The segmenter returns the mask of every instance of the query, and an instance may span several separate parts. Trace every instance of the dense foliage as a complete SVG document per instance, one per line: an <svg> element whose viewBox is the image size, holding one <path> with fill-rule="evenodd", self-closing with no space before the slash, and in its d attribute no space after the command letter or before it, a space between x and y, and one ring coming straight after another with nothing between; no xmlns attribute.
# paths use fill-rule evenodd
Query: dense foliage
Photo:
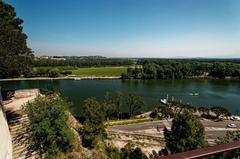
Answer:
<svg viewBox="0 0 240 159"><path fill-rule="evenodd" d="M91 99L91 101L95 101L95 102L91 104L99 104L101 108L102 109L98 111L103 115L104 119L104 120L115 119L128 119L134 116L135 115L139 114L146 105L144 99L140 96L133 93L130 93L124 96L122 92L106 92L103 99L102 100L98 100L94 98L89 98L84 101L82 110L85 110L80 113L78 117L81 122L83 122L90 117L86 114L86 110L92 111L92 108L94 113L94 106L86 108L86 104L85 102ZM125 111L123 110L124 106L125 107L129 108Z"/></svg>
<svg viewBox="0 0 240 159"><path fill-rule="evenodd" d="M161 60L159 61L149 62L145 62L139 63L142 65L138 65L134 68L128 68L128 69L127 73L122 73L122 78L126 79L130 78L143 79L174 79L195 78L204 78L210 76L216 78L220 78L231 77L240 78L240 64L221 62L209 62L189 61L187 62L183 61L167 60L163 61Z"/></svg>
<svg viewBox="0 0 240 159"><path fill-rule="evenodd" d="M137 95L133 94L130 93L126 99L126 103L129 109L129 116L130 118L137 114L141 109L142 108L145 106L145 103L142 97Z"/></svg>
<svg viewBox="0 0 240 159"><path fill-rule="evenodd" d="M106 156L103 158L106 159L151 159L147 157L140 148L135 145L131 143L129 143L124 146L124 147L119 150L119 149L110 144L109 143L106 147L105 145L105 151L104 149ZM100 157L98 156L94 156L94 159L100 159Z"/></svg>
<svg viewBox="0 0 240 159"><path fill-rule="evenodd" d="M98 58L84 57L86 58L71 59L61 60L43 59L38 59L33 61L33 65L36 67L43 66L66 66L83 67L92 67L109 66L128 66L133 64L132 60L130 59L126 59L108 58Z"/></svg>
<svg viewBox="0 0 240 159"><path fill-rule="evenodd" d="M102 133L104 133L103 130L104 128L103 123L105 115L105 111L104 111L102 103L98 102L95 98L89 98L84 101L83 109L84 113L83 113L85 120L83 124L83 126L80 130L80 133L82 138L82 142L83 146L91 148L94 148L94 144L95 146L97 144L97 140Z"/></svg>
<svg viewBox="0 0 240 159"><path fill-rule="evenodd" d="M126 145L125 146L125 147L121 149L121 159L148 159L148 158L142 151L139 147L135 147L135 146L129 143Z"/></svg>
<svg viewBox="0 0 240 159"><path fill-rule="evenodd" d="M105 95L104 102L103 102L105 111L106 113L105 115L105 119L115 119L115 118L119 119L121 116L121 109L123 102L123 94L120 92L112 93L108 92Z"/></svg>
<svg viewBox="0 0 240 159"><path fill-rule="evenodd" d="M130 94L125 98L126 102L129 107L129 112L123 116L123 112L120 111L122 103L123 105L124 99L122 93L118 92L114 93L106 93L105 97L103 100L99 101L94 98L89 98L84 101L83 108L83 112L81 116L81 122L83 123L83 127L79 131L82 137L82 142L84 147L94 148L94 144L95 146L100 138L101 140L105 135L105 128L103 124L104 121L111 119L118 119L123 117L128 118L129 118L136 114L144 105L143 99L141 97L134 94Z"/></svg>
<svg viewBox="0 0 240 159"><path fill-rule="evenodd" d="M56 68L52 67L37 67L39 68L34 68L30 71L24 74L24 76L28 78L29 77L58 77L62 75L63 76L69 75L72 74L72 71L68 69L76 69L73 67L54 67Z"/></svg>
<svg viewBox="0 0 240 159"><path fill-rule="evenodd" d="M17 77L24 73L29 71L31 67L32 52L27 46L26 40L27 38L26 34L23 33L23 27L21 26L23 22L23 20L17 17L13 7L12 6L7 4L2 1L0 1L0 78L13 77Z"/></svg>
<svg viewBox="0 0 240 159"><path fill-rule="evenodd" d="M204 137L205 131L204 133L204 128L201 122L194 116L189 112L187 111L182 112L184 113L180 113L176 114L172 122L172 125L171 130L164 129L164 136L166 144L166 150L172 154L185 151L192 150L198 148L204 147L206 144Z"/></svg>
<svg viewBox="0 0 240 159"><path fill-rule="evenodd" d="M225 135L226 136L220 137L216 140L217 145L218 144L222 144L229 143L236 141L240 141L240 131L238 130L236 131L227 131ZM216 155L213 156L216 158L220 158L225 159L232 158L236 158L240 156L240 150L235 150L233 151L227 152Z"/></svg>
<svg viewBox="0 0 240 159"><path fill-rule="evenodd" d="M109 145L105 148L106 150L106 154L108 159L148 159L148 157L144 154L140 148L131 143L129 143L125 145L120 151L115 147L111 145Z"/></svg>
<svg viewBox="0 0 240 159"><path fill-rule="evenodd" d="M165 106L159 106L159 107L154 109L150 114L150 117L153 118L157 118L161 119L166 118L166 119L168 118L172 118L174 116L174 112L173 112L172 108L166 105L167 106L163 105Z"/></svg>
<svg viewBox="0 0 240 159"><path fill-rule="evenodd" d="M33 102L29 103L24 107L27 113L30 121L29 132L30 145L29 149L34 151L38 153L41 158L54 158L60 154L60 153L64 153L70 151L73 147L73 135L70 129L67 124L67 116L65 112L69 104L62 98L57 94L53 94L55 95L51 95L44 97L39 97Z"/></svg>

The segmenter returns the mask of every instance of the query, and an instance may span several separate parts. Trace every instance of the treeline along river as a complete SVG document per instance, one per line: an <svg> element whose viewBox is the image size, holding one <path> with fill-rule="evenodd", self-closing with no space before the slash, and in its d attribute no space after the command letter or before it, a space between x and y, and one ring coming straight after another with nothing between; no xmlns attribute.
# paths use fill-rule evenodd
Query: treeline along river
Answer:
<svg viewBox="0 0 240 159"><path fill-rule="evenodd" d="M143 97L146 103L146 106L143 110L145 111L150 110L154 107L160 104L160 99L164 98L168 95L169 100L181 101L184 103L188 103L195 106L224 106L230 111L235 114L240 114L240 80L226 80L200 79L196 80L190 79L192 80L42 80L14 81L0 82L3 91L4 90L24 89L29 88L42 88L51 90L53 89L57 90L66 98L74 104L72 110L77 114L81 112L81 105L83 100L90 97L95 97L101 100L106 92L114 92L119 91L126 95L129 93L134 93ZM122 110L127 110L127 108L123 106Z"/></svg>

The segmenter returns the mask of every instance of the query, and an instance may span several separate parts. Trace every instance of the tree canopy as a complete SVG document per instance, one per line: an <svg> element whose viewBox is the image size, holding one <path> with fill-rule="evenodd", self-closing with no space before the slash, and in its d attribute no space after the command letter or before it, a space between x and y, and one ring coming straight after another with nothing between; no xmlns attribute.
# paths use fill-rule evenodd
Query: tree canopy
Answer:
<svg viewBox="0 0 240 159"><path fill-rule="evenodd" d="M101 102L98 101L94 98L89 98L84 101L83 107L84 113L83 111L83 116L85 120L83 123L83 127L80 130L80 132L82 139L83 146L91 148L94 148L94 144L95 146L98 141L97 140L100 135L103 131L104 125L103 127L103 122L105 118L105 111Z"/></svg>
<svg viewBox="0 0 240 159"><path fill-rule="evenodd" d="M225 135L226 136L220 137L216 140L217 145L218 144L222 144L229 143L236 141L240 141L240 131L238 130L236 131L227 131ZM240 150L232 150L234 151L227 152L213 156L216 158L220 158L220 157L224 159L227 158L225 159L232 158L236 158L240 156Z"/></svg>
<svg viewBox="0 0 240 159"><path fill-rule="evenodd" d="M2 1L0 1L0 78L11 77L15 77L29 71L31 66L31 60L33 55L31 49L30 50L27 46L27 42L26 41L27 37L25 33L23 33L23 28L22 26L23 20L17 17L16 18L16 13L13 7L10 5Z"/></svg>
<svg viewBox="0 0 240 159"><path fill-rule="evenodd" d="M76 57L66 56L68 57L63 57L67 59L65 60L61 60L43 59L37 59L33 61L33 65L36 67L43 66L53 66L51 67L58 66L65 66L84 67L91 67L116 66L129 66L133 64L132 60L130 59L122 58L112 58L94 57Z"/></svg>
<svg viewBox="0 0 240 159"><path fill-rule="evenodd" d="M29 149L34 151L38 153L41 158L54 158L60 154L69 151L73 148L73 135L70 129L67 124L67 116L65 111L69 105L66 101L57 94L53 94L55 95L51 95L44 97L38 97L34 102L28 103L25 107L25 111L27 112L30 122L29 131L30 147Z"/></svg>
<svg viewBox="0 0 240 159"><path fill-rule="evenodd" d="M165 127L164 132L164 136L166 144L166 148L171 154L195 149L204 147L206 143L204 137L205 131L204 133L204 128L201 122L194 116L189 112L187 111L182 112L184 113L180 113L176 114L172 122L172 124L171 131L166 129Z"/></svg>
<svg viewBox="0 0 240 159"><path fill-rule="evenodd" d="M121 92L111 93L113 92L108 92L105 94L104 103L103 101L105 112L107 113L105 114L106 116L107 121L108 119L112 119L117 117L118 119L120 118L121 110L120 110L123 103L123 94Z"/></svg>
<svg viewBox="0 0 240 159"><path fill-rule="evenodd" d="M121 149L121 159L148 159L148 158L142 151L139 147L135 147L133 144L129 143L125 145L124 148Z"/></svg>
<svg viewBox="0 0 240 159"><path fill-rule="evenodd" d="M130 67L127 71L127 73L122 74L122 78L127 79L127 78L144 79L175 79L198 78L203 78L208 77L221 78L230 77L239 78L240 76L240 65L235 63L227 62L214 62L208 62L197 60L152 60L142 61L140 60L135 68Z"/></svg>
<svg viewBox="0 0 240 159"><path fill-rule="evenodd" d="M140 111L140 109L144 107L145 105L145 103L142 97L137 95L133 94L130 93L127 98L126 101L126 103L129 109L129 114L130 118L134 116L132 115L134 115Z"/></svg>

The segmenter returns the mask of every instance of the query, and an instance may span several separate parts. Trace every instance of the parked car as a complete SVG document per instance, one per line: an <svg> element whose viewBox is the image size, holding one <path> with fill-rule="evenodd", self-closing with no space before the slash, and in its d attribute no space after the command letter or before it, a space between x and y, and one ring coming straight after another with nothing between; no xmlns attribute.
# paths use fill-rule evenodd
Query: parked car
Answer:
<svg viewBox="0 0 240 159"><path fill-rule="evenodd" d="M224 115L220 115L219 114L218 119L224 119Z"/></svg>
<svg viewBox="0 0 240 159"><path fill-rule="evenodd" d="M231 123L227 125L227 128L237 128L237 125L233 123Z"/></svg>
<svg viewBox="0 0 240 159"><path fill-rule="evenodd" d="M240 120L240 117L236 116L231 116L231 118L230 119L234 121L239 120Z"/></svg>

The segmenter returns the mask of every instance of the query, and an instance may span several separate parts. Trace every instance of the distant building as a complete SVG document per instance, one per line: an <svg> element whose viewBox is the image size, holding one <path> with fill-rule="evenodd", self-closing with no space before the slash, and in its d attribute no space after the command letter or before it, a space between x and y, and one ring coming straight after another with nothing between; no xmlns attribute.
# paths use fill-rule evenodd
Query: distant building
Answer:
<svg viewBox="0 0 240 159"><path fill-rule="evenodd" d="M45 59L58 60L65 60L67 59L61 56L37 56L39 57L35 57L35 60L41 59Z"/></svg>
<svg viewBox="0 0 240 159"><path fill-rule="evenodd" d="M39 56L39 59L49 59L49 56Z"/></svg>
<svg viewBox="0 0 240 159"><path fill-rule="evenodd" d="M54 56L49 59L53 60L66 60L66 58L58 56Z"/></svg>

